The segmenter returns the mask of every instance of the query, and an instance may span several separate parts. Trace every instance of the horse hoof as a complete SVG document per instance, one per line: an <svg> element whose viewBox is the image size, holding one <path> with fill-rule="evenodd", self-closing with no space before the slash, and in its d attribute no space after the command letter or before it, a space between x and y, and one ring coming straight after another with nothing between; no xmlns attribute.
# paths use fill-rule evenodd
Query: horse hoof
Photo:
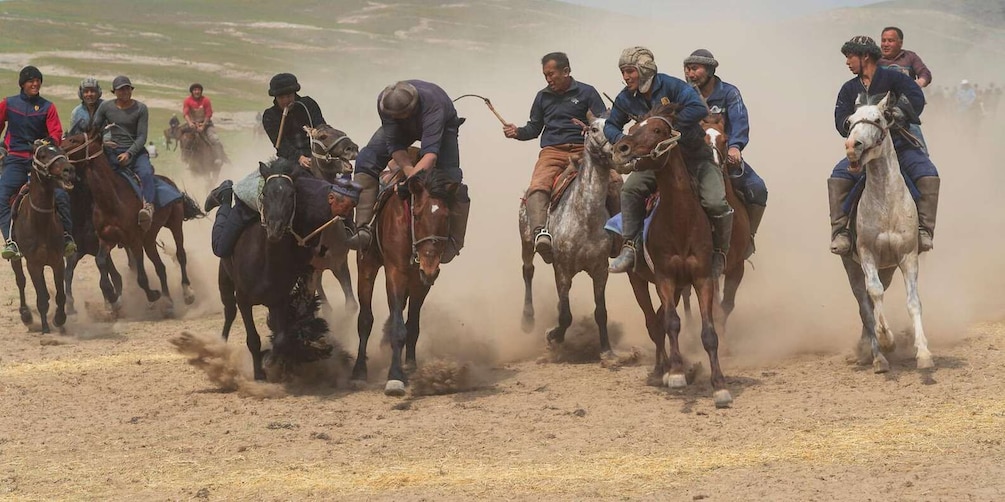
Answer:
<svg viewBox="0 0 1005 502"><path fill-rule="evenodd" d="M156 290L152 290L147 293L147 299L149 303L153 303L158 301L161 297L161 292Z"/></svg>
<svg viewBox="0 0 1005 502"><path fill-rule="evenodd" d="M889 371L890 367L888 361L883 355L879 355L873 359L873 365L874 373L879 374L885 373Z"/></svg>
<svg viewBox="0 0 1005 502"><path fill-rule="evenodd" d="M385 395L395 397L401 397L405 395L405 385L403 381L399 380L388 380L385 386Z"/></svg>
<svg viewBox="0 0 1005 502"><path fill-rule="evenodd" d="M528 333L532 332L535 325L535 320L533 315L527 316L529 315L524 315L521 320L521 329L524 333Z"/></svg>
<svg viewBox="0 0 1005 502"><path fill-rule="evenodd" d="M554 344L559 344L564 342L564 332L560 331L559 327L555 327L547 331L546 339L549 345Z"/></svg>
<svg viewBox="0 0 1005 502"><path fill-rule="evenodd" d="M678 389L687 387L687 380L685 375L681 374L672 374L668 373L664 375L664 381L666 385L670 388Z"/></svg>
<svg viewBox="0 0 1005 502"><path fill-rule="evenodd" d="M934 362L931 354L922 354L917 356L917 369L930 369L935 367Z"/></svg>
<svg viewBox="0 0 1005 502"><path fill-rule="evenodd" d="M728 390L724 389L720 389L715 391L713 395L713 400L716 408L729 408L733 400L731 394Z"/></svg>
<svg viewBox="0 0 1005 502"><path fill-rule="evenodd" d="M31 311L26 308L20 310L20 317L23 324L27 326L31 325L33 321L33 317Z"/></svg>
<svg viewBox="0 0 1005 502"><path fill-rule="evenodd" d="M354 391L358 391L362 390L366 388L367 384L366 380L356 379L354 378L349 380L348 385L349 389Z"/></svg>
<svg viewBox="0 0 1005 502"><path fill-rule="evenodd" d="M68 300L65 306L65 311L67 315L76 315L77 313L72 302Z"/></svg>
<svg viewBox="0 0 1005 502"><path fill-rule="evenodd" d="M66 321L67 317L66 313L62 312L57 312L54 316L53 323L56 327L60 327L64 325Z"/></svg>
<svg viewBox="0 0 1005 502"><path fill-rule="evenodd" d="M195 302L196 298L194 294L190 292L185 292L183 296L184 303L187 305L191 305Z"/></svg>

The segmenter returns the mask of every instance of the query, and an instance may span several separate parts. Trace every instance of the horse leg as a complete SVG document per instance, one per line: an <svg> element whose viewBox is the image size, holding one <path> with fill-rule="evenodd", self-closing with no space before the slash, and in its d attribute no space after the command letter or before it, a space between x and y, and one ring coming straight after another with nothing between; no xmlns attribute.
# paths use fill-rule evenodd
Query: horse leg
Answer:
<svg viewBox="0 0 1005 502"><path fill-rule="evenodd" d="M402 352L406 339L406 331L403 316L408 290L408 272L389 268L385 272L389 312L389 317L385 327L385 336L389 340L392 351L391 363L385 387L385 394L391 396L404 396L407 379L402 366Z"/></svg>
<svg viewBox="0 0 1005 502"><path fill-rule="evenodd" d="M28 273L36 293L36 307L40 317L42 332L44 334L50 333L50 328L47 316L48 312L50 296L45 281L43 266L30 262L27 265Z"/></svg>
<svg viewBox="0 0 1005 502"><path fill-rule="evenodd" d="M657 385L661 382L662 376L667 369L668 357L665 349L666 333L661 320L663 314L662 310L658 313L654 311L649 289L649 282L633 272L628 272L629 280L638 304L643 312L648 333L656 348L656 359L653 371L649 376L649 385Z"/></svg>
<svg viewBox="0 0 1005 502"><path fill-rule="evenodd" d="M219 265L218 280L218 285L221 301L224 307L224 321L222 333L222 337L225 341L228 340L230 331L237 314L237 305L235 287L234 282L226 272L222 263Z"/></svg>
<svg viewBox="0 0 1005 502"><path fill-rule="evenodd" d="M166 268L158 252L156 242L153 237L149 237L144 242L143 246L146 253L153 265L157 276L159 280L161 289L163 296L166 301L167 305L165 309L165 317L174 317L174 311L173 302L170 296L168 283L166 273ZM142 268L142 262L138 262L138 268Z"/></svg>
<svg viewBox="0 0 1005 502"><path fill-rule="evenodd" d="M64 326L67 318L66 307L65 279L64 274L65 271L63 259L61 257L52 268L55 287L55 296L56 310L54 314L53 323L57 328Z"/></svg>
<svg viewBox="0 0 1005 502"><path fill-rule="evenodd" d="M19 291L20 304L19 309L20 318L25 326L30 326L33 321L33 315L26 303L26 296L25 291L27 280L23 268L21 260L11 260L11 264Z"/></svg>
<svg viewBox="0 0 1005 502"><path fill-rule="evenodd" d="M597 267L591 275L593 282L593 291L595 306L594 317L599 331L600 341L601 359L614 359L615 355L611 347L608 330L608 317L606 303L606 286L609 275L606 258L602 267Z"/></svg>
<svg viewBox="0 0 1005 502"><path fill-rule="evenodd" d="M564 271L558 264L554 264L556 286L559 298L558 307L559 316L558 320L559 324L548 331L546 335L546 339L549 345L560 344L564 342L566 331L572 323L572 315L570 305L569 294L572 282L572 274Z"/></svg>
<svg viewBox="0 0 1005 502"><path fill-rule="evenodd" d="M873 256L868 250L860 249L860 261L863 272L866 290L872 303L876 335L878 346L873 349L873 365L875 373L884 373L889 371L889 363L880 351L889 351L893 349L894 345L893 337L883 311L883 297L885 289L881 279Z"/></svg>
<svg viewBox="0 0 1005 502"><path fill-rule="evenodd" d="M691 302L692 290L691 286L686 286L688 287L683 288L683 305L685 316L685 320L690 324L693 318L692 311Z"/></svg>
<svg viewBox="0 0 1005 502"><path fill-rule="evenodd" d="M367 348L368 340L372 330L373 321L372 299L378 267L365 258L358 261L358 295L360 303L360 309L357 321L357 326L359 341L358 353L351 376L352 380L365 382L367 378Z"/></svg>
<svg viewBox="0 0 1005 502"><path fill-rule="evenodd" d="M331 314L332 310L322 285L323 279L324 268L316 268L308 280L307 285L308 290L314 291L318 297L322 311L322 315L327 316Z"/></svg>
<svg viewBox="0 0 1005 502"><path fill-rule="evenodd" d="M535 254L532 242L523 241L522 244L522 273L525 286L525 294L521 325L523 332L528 333L533 330L535 323L535 314L533 300L532 284L535 270L534 261Z"/></svg>
<svg viewBox="0 0 1005 502"><path fill-rule="evenodd" d="M341 264L332 271L341 286L345 300L345 311L349 316L359 310L359 305L354 294L352 284L352 280L349 267L347 260L342 260ZM319 292L321 290L319 282Z"/></svg>
<svg viewBox="0 0 1005 502"><path fill-rule="evenodd" d="M671 348L668 360L668 367L663 377L664 382L671 388L682 388L687 386L683 357L680 351L679 340L679 334L681 327L681 321L676 309L677 302L680 298L680 294L672 278L658 278L657 283L657 290L661 303L662 319L661 319L663 331L669 334Z"/></svg>
<svg viewBox="0 0 1005 502"><path fill-rule="evenodd" d="M724 280L723 295L721 305L723 316L721 322L722 335L725 336L725 332L728 319L735 306L735 300L738 289L744 275L745 267L741 265L732 271L724 276Z"/></svg>
<svg viewBox="0 0 1005 502"><path fill-rule="evenodd" d="M713 389L713 400L716 408L724 408L729 406L733 400L731 394L727 388L724 376L721 370L717 352L718 348L718 337L712 319L712 309L714 302L715 284L710 278L701 278L696 285L696 289L702 321L702 329L701 338L703 346L707 353L709 358L711 374L711 382Z"/></svg>
<svg viewBox="0 0 1005 502"><path fill-rule="evenodd" d="M917 253L911 253L903 258L899 266L905 282L908 302L908 310L912 318L914 331L917 367L921 369L928 369L934 367L932 356L928 349L928 344L922 324L922 307L918 290L918 278L919 270Z"/></svg>
<svg viewBox="0 0 1005 502"><path fill-rule="evenodd" d="M179 217L170 222L170 230L174 239L176 251L176 257L180 268L181 276L181 281L183 296L183 300L186 305L192 305L195 300L195 295L192 289L189 277L187 271L187 254L184 245L183 220ZM165 286L165 294L167 290Z"/></svg>
<svg viewBox="0 0 1005 502"><path fill-rule="evenodd" d="M149 280L145 270L144 261L143 246L137 246L130 250L129 256L136 267L137 279L138 284L145 293L149 303L153 303L160 299L161 295L159 291L150 288ZM163 262L160 266L163 267Z"/></svg>
<svg viewBox="0 0 1005 502"><path fill-rule="evenodd" d="M246 343L252 357L254 380L266 380L263 364L263 357L261 349L261 339L255 324L253 315L251 302L243 298L237 298L237 304L240 311L246 332Z"/></svg>
<svg viewBox="0 0 1005 502"><path fill-rule="evenodd" d="M870 364L873 359L873 354L880 352L875 332L875 320L872 302L868 295L865 285L865 277L861 266L848 257L842 257L842 261L854 296L859 306L859 312L862 325L861 336L855 350L855 358L860 365Z"/></svg>
<svg viewBox="0 0 1005 502"><path fill-rule="evenodd" d="M416 347L420 329L420 316L422 305L430 290L430 286L425 285L419 280L411 281L408 303L408 315L406 323L406 339L405 346L406 350L405 359L405 369L410 372L415 370L417 366L416 359Z"/></svg>
<svg viewBox="0 0 1005 502"><path fill-rule="evenodd" d="M110 252L110 248L102 243L95 257L95 263L99 270L99 286L106 302L113 312L117 314L121 307L120 296L122 292L121 285L117 288L113 285L113 280L112 270L114 270L111 259ZM119 279L121 282L121 277L119 274Z"/></svg>
<svg viewBox="0 0 1005 502"><path fill-rule="evenodd" d="M64 288L66 296L66 312L68 315L72 315L76 314L74 304L74 300L72 292L72 285L75 269L80 260L81 253L75 253L73 256L66 258L65 262L64 277Z"/></svg>

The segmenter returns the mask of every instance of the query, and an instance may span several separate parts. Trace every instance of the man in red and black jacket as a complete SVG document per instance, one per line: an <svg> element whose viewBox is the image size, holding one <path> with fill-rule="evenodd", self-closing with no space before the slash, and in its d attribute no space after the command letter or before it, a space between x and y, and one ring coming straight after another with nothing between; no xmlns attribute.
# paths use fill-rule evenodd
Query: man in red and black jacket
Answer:
<svg viewBox="0 0 1005 502"><path fill-rule="evenodd" d="M43 76L35 66L26 66L20 71L19 78L20 93L3 99L0 103L0 124L7 124L0 155L3 159L3 173L0 177L0 227L5 243L2 253L4 259L21 259L21 254L10 234L12 210L10 200L28 180L31 167L34 140L45 139L56 145L61 142L63 131L55 104L43 98L39 95ZM61 189L56 189L55 195L58 215L64 228L65 256L71 256L77 251L71 235L72 226L68 193Z"/></svg>

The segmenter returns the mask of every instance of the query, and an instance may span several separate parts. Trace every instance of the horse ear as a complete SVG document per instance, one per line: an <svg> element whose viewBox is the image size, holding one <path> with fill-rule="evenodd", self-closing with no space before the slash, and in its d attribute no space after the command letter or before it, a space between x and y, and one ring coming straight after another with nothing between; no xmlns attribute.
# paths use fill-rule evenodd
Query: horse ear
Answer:
<svg viewBox="0 0 1005 502"><path fill-rule="evenodd" d="M881 101L877 105L880 109L885 110L888 106L891 101L892 92L888 91Z"/></svg>
<svg viewBox="0 0 1005 502"><path fill-rule="evenodd" d="M586 114L588 124L592 124L596 119L596 117L592 112L592 110L587 110L587 116Z"/></svg>
<svg viewBox="0 0 1005 502"><path fill-rule="evenodd" d="M414 176L407 179L407 184L410 194L417 195L422 193L424 189L423 184Z"/></svg>
<svg viewBox="0 0 1005 502"><path fill-rule="evenodd" d="M269 166L262 162L259 162L259 171L260 175L264 178L268 176L267 171L268 173Z"/></svg>

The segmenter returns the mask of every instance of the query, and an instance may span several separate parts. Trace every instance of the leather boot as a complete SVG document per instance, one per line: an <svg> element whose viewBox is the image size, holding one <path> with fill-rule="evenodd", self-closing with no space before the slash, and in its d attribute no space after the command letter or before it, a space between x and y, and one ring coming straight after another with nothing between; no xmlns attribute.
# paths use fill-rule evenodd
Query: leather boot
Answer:
<svg viewBox="0 0 1005 502"><path fill-rule="evenodd" d="M845 255L849 253L852 245L848 229L849 217L842 208L845 200L855 185L855 181L842 178L829 178L827 183L832 234L831 253L839 255Z"/></svg>
<svg viewBox="0 0 1005 502"><path fill-rule="evenodd" d="M233 192L233 182L229 179L223 181L220 185L212 190L208 195L204 205L204 212L208 213L210 211L214 208L222 205L223 204L230 205L232 200Z"/></svg>
<svg viewBox="0 0 1005 502"><path fill-rule="evenodd" d="M463 248L470 206L470 201L456 201L450 206L449 225L449 240L441 257L441 263L449 263L459 254L459 250Z"/></svg>
<svg viewBox="0 0 1005 502"><path fill-rule="evenodd" d="M152 218L154 211L153 205L149 202L144 202L138 213L138 224L143 232L147 232L150 228L152 223Z"/></svg>
<svg viewBox="0 0 1005 502"><path fill-rule="evenodd" d="M64 258L71 258L76 254L77 250L77 246L71 234L65 231L63 235L64 241L64 252L63 254Z"/></svg>
<svg viewBox="0 0 1005 502"><path fill-rule="evenodd" d="M766 207L764 206L753 204L749 204L747 208L749 223L751 238L747 251L745 254L745 258L749 258L756 250L755 242L754 240L764 214Z"/></svg>
<svg viewBox="0 0 1005 502"><path fill-rule="evenodd" d="M529 226L532 230L532 237L534 241L534 249L541 256L545 263L549 264L553 261L552 236L548 231L546 225L550 201L550 196L547 192L538 190L532 193L527 197L526 208Z"/></svg>
<svg viewBox="0 0 1005 502"><path fill-rule="evenodd" d="M734 213L731 209L728 213L717 217L711 217L712 229L712 238L713 250L711 274L713 280L717 280L722 274L725 269L726 261L726 256L729 250L732 231L732 225Z"/></svg>
<svg viewBox="0 0 1005 502"><path fill-rule="evenodd" d="M925 252L933 249L933 242L936 220L940 186L941 181L939 177L931 176L921 178L916 181L916 185L921 195L917 203L918 216L919 220L919 252Z"/></svg>
<svg viewBox="0 0 1005 502"><path fill-rule="evenodd" d="M624 273L632 269L635 263L636 257L636 244L634 240L630 239L625 241L620 254L610 265L609 270L610 273Z"/></svg>
<svg viewBox="0 0 1005 502"><path fill-rule="evenodd" d="M372 176L362 173L356 173L352 180L361 187L358 204L355 209L355 216L356 232L347 239L348 248L360 251L365 251L371 243L371 235L370 224L374 214L374 208L378 194L378 180Z"/></svg>

